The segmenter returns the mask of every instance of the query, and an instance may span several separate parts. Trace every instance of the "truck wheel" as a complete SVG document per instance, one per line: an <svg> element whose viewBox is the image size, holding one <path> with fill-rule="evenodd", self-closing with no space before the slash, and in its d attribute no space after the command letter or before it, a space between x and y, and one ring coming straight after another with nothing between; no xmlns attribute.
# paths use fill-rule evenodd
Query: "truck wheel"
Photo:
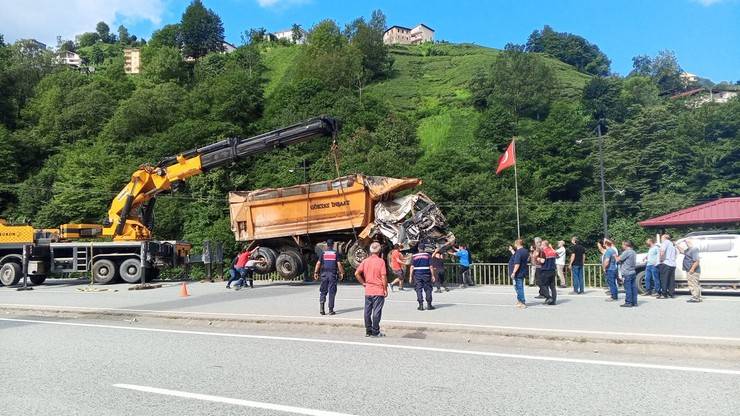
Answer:
<svg viewBox="0 0 740 416"><path fill-rule="evenodd" d="M93 265L92 270L93 278L96 283L103 284L107 284L113 282L117 276L115 264L110 260L105 259L101 259L96 261Z"/></svg>
<svg viewBox="0 0 740 416"><path fill-rule="evenodd" d="M44 283L46 279L47 276L45 275L32 275L34 276L29 276L29 279L33 285L40 285Z"/></svg>
<svg viewBox="0 0 740 416"><path fill-rule="evenodd" d="M141 266L141 260L133 258L130 258L123 261L119 267L120 276L125 282L134 284L139 282L140 284L143 270Z"/></svg>
<svg viewBox="0 0 740 416"><path fill-rule="evenodd" d="M350 247L347 255L347 259L352 268L356 269L363 260L368 257L369 253L368 248L364 247L357 242L354 242Z"/></svg>
<svg viewBox="0 0 740 416"><path fill-rule="evenodd" d="M260 247L256 253L252 256L256 260L264 260L266 264L262 265L258 264L255 269L258 274L267 274L276 270L276 261L278 256L277 252L273 249L268 247Z"/></svg>
<svg viewBox="0 0 740 416"><path fill-rule="evenodd" d="M277 272L282 278L290 280L300 275L303 271L303 260L297 252L291 250L289 251L285 251L279 254L276 260L276 268Z"/></svg>
<svg viewBox="0 0 740 416"><path fill-rule="evenodd" d="M636 276L635 284L636 284L638 291L638 295L642 295L647 292L645 278L646 274L645 271L640 271Z"/></svg>
<svg viewBox="0 0 740 416"><path fill-rule="evenodd" d="M20 281L22 274L22 266L16 263L11 262L3 265L0 269L0 284L7 286L11 286L16 284Z"/></svg>

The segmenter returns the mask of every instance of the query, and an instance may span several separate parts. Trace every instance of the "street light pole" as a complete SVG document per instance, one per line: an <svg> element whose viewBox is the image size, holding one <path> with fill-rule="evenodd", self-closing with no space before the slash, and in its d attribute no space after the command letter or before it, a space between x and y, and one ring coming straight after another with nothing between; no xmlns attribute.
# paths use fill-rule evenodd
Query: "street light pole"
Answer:
<svg viewBox="0 0 740 416"><path fill-rule="evenodd" d="M597 125L597 131L599 147L599 154L600 176L601 188L602 206L603 228L604 234L604 238L608 238L608 222L606 202L605 191L605 182L603 148L603 140L601 132L601 126L602 120L600 119Z"/></svg>

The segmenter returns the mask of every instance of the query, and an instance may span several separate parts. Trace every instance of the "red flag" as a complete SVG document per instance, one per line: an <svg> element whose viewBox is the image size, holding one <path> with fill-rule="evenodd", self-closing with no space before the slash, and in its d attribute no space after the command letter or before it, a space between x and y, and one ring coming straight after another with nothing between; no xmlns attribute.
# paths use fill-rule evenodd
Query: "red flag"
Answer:
<svg viewBox="0 0 740 416"><path fill-rule="evenodd" d="M516 163L516 158L515 145L513 140L503 154L499 157L498 164L496 171L497 175L502 171L512 166Z"/></svg>

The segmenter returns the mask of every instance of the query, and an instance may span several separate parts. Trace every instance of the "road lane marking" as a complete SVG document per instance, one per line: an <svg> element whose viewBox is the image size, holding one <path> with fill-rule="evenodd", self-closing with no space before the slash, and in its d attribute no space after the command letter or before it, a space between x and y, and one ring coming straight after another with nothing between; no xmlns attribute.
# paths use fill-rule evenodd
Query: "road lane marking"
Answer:
<svg viewBox="0 0 740 416"><path fill-rule="evenodd" d="M581 359L491 352L470 350L466 350L381 343L337 340L329 339L289 337L218 332L183 330L156 328L109 325L69 322L6 318L0 318L0 321L31 323L37 324L134 331L220 337L276 341L355 346L439 353L528 360L576 364L647 369L653 369L670 371L693 372L728 375L740 376L740 370L735 370L638 363L628 362Z"/></svg>
<svg viewBox="0 0 740 416"><path fill-rule="evenodd" d="M516 305L512 304L499 304L479 303L457 302L440 302L440 298L435 298L435 304L453 305L460 306L492 307L500 307L509 308L513 310L516 309ZM386 298L385 303L411 303L416 304L419 302L416 300L396 300L395 297ZM362 298L336 298L337 301L343 301L362 302L364 301L364 297ZM536 306L540 306L542 305L532 304L527 307L532 308ZM534 308L539 310L543 310L546 308Z"/></svg>
<svg viewBox="0 0 740 416"><path fill-rule="evenodd" d="M124 389L169 396L213 402L274 411L311 416L354 416L349 414L290 406L270 403L260 402L196 393L166 389L154 387L125 384L114 384L113 387Z"/></svg>
<svg viewBox="0 0 740 416"><path fill-rule="evenodd" d="M476 324L435 321L421 321L385 319L382 322L423 326L453 327L462 328L497 330L511 330L536 333L543 332L557 334L562 333L571 334L637 337L641 337L661 339L667 338L703 341L719 341L740 342L740 337L728 337L655 333L585 330L549 328ZM33 308L37 310L57 311L59 308L92 312L135 313L154 316L174 316L181 315L185 316L228 317L287 319L299 319L311 322L329 323L336 320L359 323L364 323L364 318L346 318L334 316L330 318L318 318L312 315L286 315L264 314L207 312L193 311L177 311L86 307L72 306L56 306L17 304L0 304L0 310L5 307Z"/></svg>

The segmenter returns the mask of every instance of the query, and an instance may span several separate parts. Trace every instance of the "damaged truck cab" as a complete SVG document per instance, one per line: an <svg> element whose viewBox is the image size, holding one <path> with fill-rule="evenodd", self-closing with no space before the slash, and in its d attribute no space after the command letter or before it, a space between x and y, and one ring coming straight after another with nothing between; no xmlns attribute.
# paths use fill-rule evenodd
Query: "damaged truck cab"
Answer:
<svg viewBox="0 0 740 416"><path fill-rule="evenodd" d="M280 188L274 188L243 192L230 192L229 197L231 226L236 240L260 246L256 257L265 260L258 273L277 271L283 278L292 279L307 271L325 246L326 239L334 239L337 251L355 268L367 255L369 245L374 241L379 241L387 252L396 243L409 250L421 242L439 247L448 246L454 243L454 235L449 231L443 214L432 200L422 193L411 194L395 198L396 194L413 188L421 184L421 180L414 178L393 178L355 174L331 180Z"/></svg>

